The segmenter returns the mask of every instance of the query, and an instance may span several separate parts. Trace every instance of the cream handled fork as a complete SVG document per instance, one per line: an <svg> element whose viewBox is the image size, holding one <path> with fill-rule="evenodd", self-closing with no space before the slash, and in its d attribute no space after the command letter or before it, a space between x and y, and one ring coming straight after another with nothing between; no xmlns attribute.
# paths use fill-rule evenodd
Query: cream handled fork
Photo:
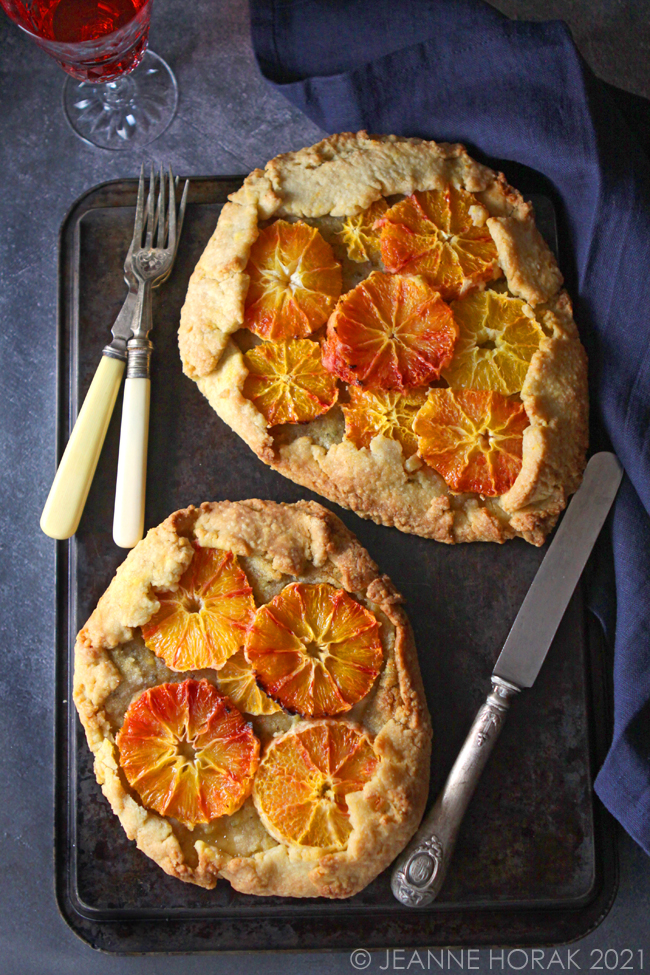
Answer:
<svg viewBox="0 0 650 975"><path fill-rule="evenodd" d="M185 209L189 184L186 180L177 219L174 178L169 168L167 195L165 191L165 175L161 167L157 204L155 205L155 179L152 167L146 209L144 204L145 188L144 171L141 172L136 209L132 256L132 270L138 282L137 300L132 325L132 336L127 345L128 356L121 425L113 529L113 539L119 547L132 548L143 536L149 425L150 381L149 373L152 344L148 337L152 326L151 307L152 288L169 274L174 261Z"/></svg>
<svg viewBox="0 0 650 975"><path fill-rule="evenodd" d="M73 535L77 529L87 498L113 411L127 359L127 342L132 333L132 323L138 295L138 282L133 273L131 264L133 243L131 243L124 265L124 279L130 289L112 329L113 340L103 350L101 359L81 408L60 462L41 517L40 526L44 533L53 538L63 540ZM176 238L176 248L180 237L187 196L188 183L186 183L178 216ZM165 281L171 270L171 265L169 271L154 282L157 287Z"/></svg>

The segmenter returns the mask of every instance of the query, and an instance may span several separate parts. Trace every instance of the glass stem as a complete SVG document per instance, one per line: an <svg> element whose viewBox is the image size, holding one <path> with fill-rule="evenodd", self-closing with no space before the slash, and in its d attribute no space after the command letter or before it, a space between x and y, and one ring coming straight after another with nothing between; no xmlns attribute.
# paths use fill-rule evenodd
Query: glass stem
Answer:
<svg viewBox="0 0 650 975"><path fill-rule="evenodd" d="M131 80L128 75L124 75L112 81L108 82L101 86L101 97L104 108L108 111L118 109L124 106L128 101L133 85Z"/></svg>

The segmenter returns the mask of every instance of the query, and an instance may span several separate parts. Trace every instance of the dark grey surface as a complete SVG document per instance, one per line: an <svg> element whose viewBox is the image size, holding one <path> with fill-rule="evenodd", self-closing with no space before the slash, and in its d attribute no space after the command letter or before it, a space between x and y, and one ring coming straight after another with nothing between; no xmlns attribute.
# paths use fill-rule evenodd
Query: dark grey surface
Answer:
<svg viewBox="0 0 650 975"><path fill-rule="evenodd" d="M106 179L136 175L142 160L168 159L180 174L244 172L278 152L315 141L322 133L263 85L251 56L244 0L216 3L212 0L156 0L151 47L168 60L176 72L181 94L178 117L166 134L145 152L116 154L86 147L68 130L61 111L62 73L4 18L0 19L0 161L4 178L0 223L0 358L3 368L0 394L2 478L0 599L5 661L0 682L2 881L0 893L0 975L67 975L71 973L194 973L203 972L328 973L353 971L347 954L277 955L239 955L183 958L144 957L120 959L96 953L76 939L57 914L52 880L54 543L39 533L38 520L54 471L56 265L58 229L67 209L84 190ZM650 73L647 62L649 4L641 1L556 2L498 3L502 9L539 17L566 15L599 75L628 89L650 97ZM592 949L634 950L630 970L641 971L638 950L650 948L650 861L626 836L621 837L621 888L611 912L597 930L579 943L578 963L584 972L599 961ZM522 964L523 956L514 956L510 967L482 949L472 960L475 971L511 971ZM535 969L562 970L549 950ZM408 966L409 954L389 960L388 969ZM364 970L377 971L388 963L381 954ZM424 955L422 965L441 970ZM444 970L458 970L454 963L444 962ZM566 948L559 959L567 967ZM531 971L531 957L521 970ZM415 960L410 971L423 970Z"/></svg>

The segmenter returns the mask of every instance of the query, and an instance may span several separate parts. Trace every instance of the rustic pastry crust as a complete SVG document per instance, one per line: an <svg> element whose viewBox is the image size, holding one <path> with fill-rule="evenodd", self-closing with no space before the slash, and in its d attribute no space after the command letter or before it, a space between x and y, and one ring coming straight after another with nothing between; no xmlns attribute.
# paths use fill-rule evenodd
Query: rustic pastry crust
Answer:
<svg viewBox="0 0 650 975"><path fill-rule="evenodd" d="M237 432L262 460L291 479L372 520L444 542L485 540L500 542L517 535L539 546L581 479L587 444L587 395L586 360L555 259L536 228L532 206L497 173L471 159L463 146L358 132L331 136L313 147L275 157L263 170L255 170L225 205L215 231L192 276L181 316L179 344L185 373L195 381L219 416ZM475 495L454 495L436 471L404 459L398 444L378 435L368 448L358 448L344 438L339 407L299 429L268 428L264 417L242 393L247 371L236 333L242 328L249 279L245 271L251 247L265 221L276 217L308 220L332 243L344 217L354 215L380 198L445 187L450 182L475 194L485 210L483 216L495 244L509 293L527 301L547 336L532 360L521 396L530 422L524 438L522 469L513 487L501 498L483 499ZM373 270L371 264L353 266L344 259L344 291Z"/></svg>
<svg viewBox="0 0 650 975"><path fill-rule="evenodd" d="M96 778L130 839L171 876L212 889L222 876L241 892L260 895L348 897L362 889L397 855L417 828L425 806L428 789L431 729L412 634L397 591L339 519L316 503L302 502L293 505L254 501L207 503L174 513L131 551L78 637L75 650L74 699L94 757ZM322 855L310 848L287 847L273 839L263 826L251 798L234 815L191 830L144 807L120 768L116 737L128 705L145 689L156 684L198 676L214 680L214 672L173 673L145 647L138 630L159 609L155 592L175 587L192 558L194 538L203 546L235 551L249 578L259 605L268 601L290 581L327 582L347 590L378 616L385 661L371 692L341 719L363 726L372 736L381 763L362 791L348 796L352 830L346 850ZM283 713L250 719L263 744L293 726L300 720Z"/></svg>

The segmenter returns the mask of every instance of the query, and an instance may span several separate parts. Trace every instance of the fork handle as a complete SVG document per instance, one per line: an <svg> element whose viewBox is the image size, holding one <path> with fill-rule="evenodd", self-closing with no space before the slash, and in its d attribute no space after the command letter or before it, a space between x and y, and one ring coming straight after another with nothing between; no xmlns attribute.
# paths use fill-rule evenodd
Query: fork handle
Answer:
<svg viewBox="0 0 650 975"><path fill-rule="evenodd" d="M124 549L133 547L143 538L150 400L150 380L146 378L131 378L127 375L125 382L118 462L113 529L113 537L116 544Z"/></svg>
<svg viewBox="0 0 650 975"><path fill-rule="evenodd" d="M125 366L124 360L105 353L101 359L74 426L50 490L40 521L42 532L55 539L66 539L73 535L77 528L83 511L104 441L115 403Z"/></svg>

